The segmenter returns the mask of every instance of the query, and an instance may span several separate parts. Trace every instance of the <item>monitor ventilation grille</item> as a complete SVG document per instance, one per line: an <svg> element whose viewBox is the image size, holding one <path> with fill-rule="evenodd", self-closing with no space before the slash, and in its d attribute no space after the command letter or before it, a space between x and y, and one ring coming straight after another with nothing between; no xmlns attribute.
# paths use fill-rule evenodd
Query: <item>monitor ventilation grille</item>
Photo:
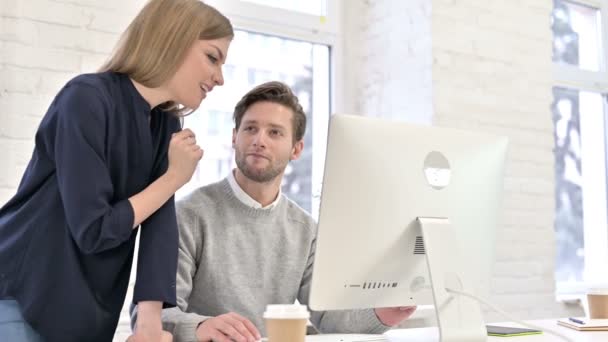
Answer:
<svg viewBox="0 0 608 342"><path fill-rule="evenodd" d="M415 255L424 255L426 254L424 245L424 241L422 236L416 236L414 252Z"/></svg>

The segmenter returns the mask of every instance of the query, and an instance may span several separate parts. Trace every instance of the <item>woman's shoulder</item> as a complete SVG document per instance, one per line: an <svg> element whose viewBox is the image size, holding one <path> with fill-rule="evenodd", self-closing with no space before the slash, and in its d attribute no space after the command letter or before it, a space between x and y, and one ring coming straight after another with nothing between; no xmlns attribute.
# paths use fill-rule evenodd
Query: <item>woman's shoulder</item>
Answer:
<svg viewBox="0 0 608 342"><path fill-rule="evenodd" d="M56 117L79 121L84 120L89 120L93 115L103 121L106 116L115 108L115 100L119 91L120 79L120 75L115 73L104 72L102 73L80 74L69 80L62 88L55 97L47 113L48 121ZM85 111L89 115L82 115Z"/></svg>
<svg viewBox="0 0 608 342"><path fill-rule="evenodd" d="M92 95L111 97L113 92L118 89L119 89L122 75L111 72L102 72L100 73L95 73L81 74L76 76L67 82L64 89L71 89L78 92L83 95L89 94Z"/></svg>
<svg viewBox="0 0 608 342"><path fill-rule="evenodd" d="M122 78L127 77L120 74L109 72L82 74L76 76L69 80L59 92L55 99L56 105L72 107L74 106L81 107L101 107L107 110L113 108L115 100L120 97Z"/></svg>

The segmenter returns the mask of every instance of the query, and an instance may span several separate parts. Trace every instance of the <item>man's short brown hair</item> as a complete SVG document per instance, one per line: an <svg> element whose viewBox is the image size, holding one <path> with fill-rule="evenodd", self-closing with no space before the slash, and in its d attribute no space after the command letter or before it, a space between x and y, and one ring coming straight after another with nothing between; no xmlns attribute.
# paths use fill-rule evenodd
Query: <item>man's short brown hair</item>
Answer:
<svg viewBox="0 0 608 342"><path fill-rule="evenodd" d="M294 143L303 139L306 128L306 116L301 105L297 97L292 91L290 87L283 83L278 81L272 81L258 85L242 97L235 107L233 116L235 124L235 129L238 131L243 117L248 108L257 102L266 101L280 104L292 110L293 114L292 120Z"/></svg>

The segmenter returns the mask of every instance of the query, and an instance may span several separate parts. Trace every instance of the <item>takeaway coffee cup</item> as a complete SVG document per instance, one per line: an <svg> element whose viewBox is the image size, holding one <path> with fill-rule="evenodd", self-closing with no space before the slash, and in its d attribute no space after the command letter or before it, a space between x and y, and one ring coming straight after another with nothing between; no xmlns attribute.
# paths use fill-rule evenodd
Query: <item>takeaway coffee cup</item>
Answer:
<svg viewBox="0 0 608 342"><path fill-rule="evenodd" d="M590 319L608 319L608 284L604 285L591 287L587 289L587 296L589 316Z"/></svg>
<svg viewBox="0 0 608 342"><path fill-rule="evenodd" d="M267 305L263 318L264 317L266 324L266 329L268 337L268 342L304 342L305 340L307 322L310 315L305 305L292 304L290 305Z"/></svg>

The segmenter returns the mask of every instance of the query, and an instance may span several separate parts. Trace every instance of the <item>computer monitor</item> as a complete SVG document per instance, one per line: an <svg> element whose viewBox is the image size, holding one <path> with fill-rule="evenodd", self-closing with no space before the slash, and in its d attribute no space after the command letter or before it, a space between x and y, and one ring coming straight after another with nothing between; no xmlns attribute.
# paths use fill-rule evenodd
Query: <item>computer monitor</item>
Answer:
<svg viewBox="0 0 608 342"><path fill-rule="evenodd" d="M334 114L330 120L327 150L319 214L318 232L309 306L314 310L328 310L404 306L433 304L435 308L442 340L460 336L462 341L486 341L486 332L479 304L466 297L450 295L446 287L484 296L489 293L491 267L493 262L496 231L503 189L504 167L508 142L506 138L476 132L432 126L422 126L367 117Z"/></svg>

